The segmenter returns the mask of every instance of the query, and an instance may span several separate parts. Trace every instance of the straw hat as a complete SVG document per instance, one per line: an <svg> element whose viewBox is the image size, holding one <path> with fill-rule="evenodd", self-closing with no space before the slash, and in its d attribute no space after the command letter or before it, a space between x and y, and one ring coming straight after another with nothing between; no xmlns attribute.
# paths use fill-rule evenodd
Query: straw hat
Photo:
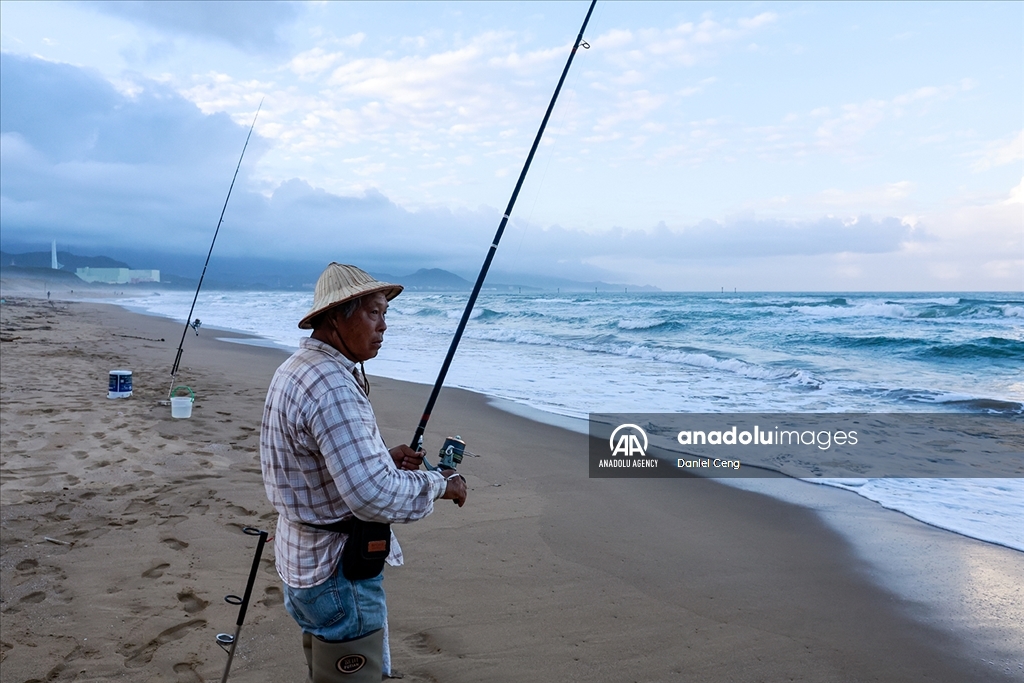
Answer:
<svg viewBox="0 0 1024 683"><path fill-rule="evenodd" d="M311 321L317 316L333 307L356 298L381 291L389 301L399 295L403 290L403 286L378 281L364 271L352 265L344 265L332 261L319 278L316 285L313 305L310 311L298 324L300 329L312 329Z"/></svg>

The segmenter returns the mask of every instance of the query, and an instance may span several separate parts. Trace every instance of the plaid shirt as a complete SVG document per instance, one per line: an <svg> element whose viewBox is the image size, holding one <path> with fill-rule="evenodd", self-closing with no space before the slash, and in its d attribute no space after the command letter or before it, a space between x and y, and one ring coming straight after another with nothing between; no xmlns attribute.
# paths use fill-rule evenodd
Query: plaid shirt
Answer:
<svg viewBox="0 0 1024 683"><path fill-rule="evenodd" d="M301 523L329 524L354 515L365 521L404 523L419 519L431 513L434 500L443 495L447 483L438 472L398 470L384 444L371 406L357 378L356 365L333 347L312 338L303 338L299 349L279 367L272 379L265 404L260 441L262 471L268 498L279 513L275 543L278 573L286 584L295 588L309 588L329 579L338 565L346 535L312 528ZM388 563L401 565L403 558L397 540L392 536L392 552Z"/></svg>

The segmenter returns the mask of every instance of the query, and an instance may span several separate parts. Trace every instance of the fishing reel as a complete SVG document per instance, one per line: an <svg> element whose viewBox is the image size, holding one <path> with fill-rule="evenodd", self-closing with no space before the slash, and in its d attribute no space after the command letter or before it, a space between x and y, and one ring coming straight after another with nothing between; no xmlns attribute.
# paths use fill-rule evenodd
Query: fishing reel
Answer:
<svg viewBox="0 0 1024 683"><path fill-rule="evenodd" d="M450 469L455 470L459 464L463 461L466 445L459 435L446 438L438 454L439 460L438 467L441 469Z"/></svg>

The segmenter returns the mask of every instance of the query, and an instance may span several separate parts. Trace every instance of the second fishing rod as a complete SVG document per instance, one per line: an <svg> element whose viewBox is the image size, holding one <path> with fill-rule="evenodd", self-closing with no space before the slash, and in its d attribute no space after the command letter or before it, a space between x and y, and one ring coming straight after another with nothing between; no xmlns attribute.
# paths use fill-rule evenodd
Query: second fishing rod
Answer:
<svg viewBox="0 0 1024 683"><path fill-rule="evenodd" d="M542 137L576 53L580 47L588 50L589 46L583 39L586 28L597 1L592 0L578 35L571 50L522 170L484 261L430 395L418 426L410 443L415 450L421 450L425 429L461 339L486 276ZM461 461L462 450L455 444L449 445L450 438L442 449L441 467L452 469ZM424 463L428 469L435 469L425 458Z"/></svg>

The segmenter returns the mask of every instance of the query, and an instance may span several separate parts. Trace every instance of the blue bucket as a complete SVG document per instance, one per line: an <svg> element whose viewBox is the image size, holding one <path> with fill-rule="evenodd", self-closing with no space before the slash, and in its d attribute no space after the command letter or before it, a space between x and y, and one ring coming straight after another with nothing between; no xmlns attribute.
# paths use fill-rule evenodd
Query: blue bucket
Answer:
<svg viewBox="0 0 1024 683"><path fill-rule="evenodd" d="M109 374L108 394L108 398L112 399L119 398L129 398L132 394L132 370L111 370Z"/></svg>

